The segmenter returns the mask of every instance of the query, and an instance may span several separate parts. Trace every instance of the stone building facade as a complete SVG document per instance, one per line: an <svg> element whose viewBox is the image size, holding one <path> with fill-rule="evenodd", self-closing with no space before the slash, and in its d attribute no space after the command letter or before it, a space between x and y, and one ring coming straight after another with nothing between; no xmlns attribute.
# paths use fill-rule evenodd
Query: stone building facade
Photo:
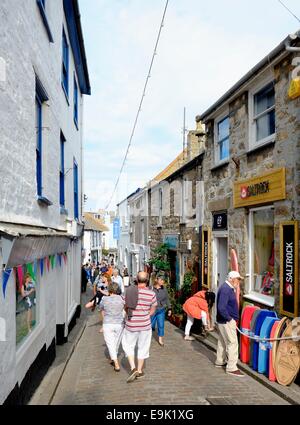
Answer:
<svg viewBox="0 0 300 425"><path fill-rule="evenodd" d="M294 40L292 48L285 49L290 43L289 37L279 45L206 112L200 116L206 127L207 134L206 151L203 167L205 202L205 213L203 226L208 238L209 253L208 257L209 277L208 286L214 290L224 281L227 271L233 267L237 258L240 273L246 278L241 288L241 302L248 301L265 308L274 308L277 312L293 317L298 315L299 296L298 253L298 230L300 215L300 98L290 99L288 95L294 58L300 56L299 37ZM293 254L287 267L288 253L284 247L291 247ZM286 277L290 268L290 279Z"/></svg>

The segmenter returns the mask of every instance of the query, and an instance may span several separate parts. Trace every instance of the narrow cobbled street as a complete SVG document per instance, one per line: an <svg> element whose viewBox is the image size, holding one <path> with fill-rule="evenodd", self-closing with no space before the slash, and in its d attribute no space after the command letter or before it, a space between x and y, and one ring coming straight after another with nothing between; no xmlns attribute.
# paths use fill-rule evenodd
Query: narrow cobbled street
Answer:
<svg viewBox="0 0 300 425"><path fill-rule="evenodd" d="M99 316L96 312L86 314L86 326L65 370L51 402L52 405L112 405L116 404L127 405L201 405L216 404L253 405L268 404L279 405L288 403L248 375L243 378L236 378L226 375L225 371L214 367L215 354L197 341L188 342L183 340L183 333L170 323L166 321L166 330L165 347L160 347L157 342L155 333L152 339L150 358L147 362L145 371L146 375L143 380L137 380L130 384L125 383L129 369L124 354L121 349L121 373L116 373L108 363L108 354L103 337L99 332ZM91 292L88 287L86 300ZM34 397L32 402L38 402Z"/></svg>

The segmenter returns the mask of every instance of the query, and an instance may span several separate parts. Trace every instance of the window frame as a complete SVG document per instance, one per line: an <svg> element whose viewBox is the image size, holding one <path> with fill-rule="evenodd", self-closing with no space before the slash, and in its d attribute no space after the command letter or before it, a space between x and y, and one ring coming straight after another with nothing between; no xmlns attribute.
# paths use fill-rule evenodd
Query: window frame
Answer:
<svg viewBox="0 0 300 425"><path fill-rule="evenodd" d="M43 102L37 89L36 92L35 98L36 114L36 125L37 123L36 132L36 173L37 195L38 197L42 197L43 190L42 183L42 162L43 164L42 157L42 134L43 126L42 128L43 120L43 113L42 106Z"/></svg>
<svg viewBox="0 0 300 425"><path fill-rule="evenodd" d="M267 109L263 112L255 116L255 97L258 93L271 84L274 83L274 76L269 75L261 80L249 90L248 108L249 110L249 144L248 151L254 150L258 147L274 142L276 137L276 98L274 101L274 106ZM273 109L275 113L275 132L272 134L262 139L257 140L257 127L256 125L257 119L263 116L272 111ZM276 96L275 85L274 86L274 97Z"/></svg>
<svg viewBox="0 0 300 425"><path fill-rule="evenodd" d="M79 107L78 98L79 100L78 91L78 85L76 80L75 73L74 74L74 79L73 98L73 117L76 128L78 131L78 120L79 112L78 105Z"/></svg>
<svg viewBox="0 0 300 425"><path fill-rule="evenodd" d="M62 37L62 69L61 82L64 93L65 93L66 99L69 105L69 45L65 29L63 26ZM66 53L66 58L65 57L65 51Z"/></svg>
<svg viewBox="0 0 300 425"><path fill-rule="evenodd" d="M254 290L254 279L253 264L254 242L254 224L253 213L258 211L267 210L274 210L274 204L265 206L254 208L249 209L248 233L249 235L249 249L248 276L247 274L248 279L247 292L244 296L244 298L261 303L270 307L274 307L275 303L275 296L261 294ZM274 230L275 233L275 227Z"/></svg>
<svg viewBox="0 0 300 425"><path fill-rule="evenodd" d="M45 1L47 0L36 0L41 16L42 20L48 36L49 41L52 43L54 43L54 41L51 30L49 24L46 12L46 5Z"/></svg>
<svg viewBox="0 0 300 425"><path fill-rule="evenodd" d="M73 162L73 184L74 204L74 219L79 221L79 195L78 176L78 165L74 157Z"/></svg>
<svg viewBox="0 0 300 425"><path fill-rule="evenodd" d="M65 144L66 140L61 130L60 137L60 163L59 176L59 180L60 200L59 198L61 208L65 208L65 160L64 162L65 156Z"/></svg>
<svg viewBox="0 0 300 425"><path fill-rule="evenodd" d="M214 119L214 164L215 166L227 163L229 161L230 157L230 122L229 109L227 106L226 109ZM219 138L219 124L227 119L228 117L229 129L228 136L228 140L229 148L228 157L224 158L225 159L220 159L220 142L223 142L227 139L225 138L220 141Z"/></svg>

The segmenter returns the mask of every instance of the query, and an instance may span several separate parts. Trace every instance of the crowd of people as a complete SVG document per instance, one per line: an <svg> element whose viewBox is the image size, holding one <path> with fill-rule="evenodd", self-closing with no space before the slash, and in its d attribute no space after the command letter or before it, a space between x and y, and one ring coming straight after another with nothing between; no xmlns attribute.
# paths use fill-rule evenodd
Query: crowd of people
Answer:
<svg viewBox="0 0 300 425"><path fill-rule="evenodd" d="M103 332L104 339L109 353L109 362L116 373L120 371L118 356L120 345L122 347L130 366L130 371L127 381L129 383L144 377L144 362L149 356L152 337L152 333L157 329L157 343L164 348L164 331L166 315L170 316L172 313L171 306L164 276L157 275L152 285L150 285L148 272L140 271L133 282L129 286L128 271L124 268L121 275L118 269L102 261L101 264L91 266L87 264L83 266L82 273L83 278L82 291L85 292L88 281L93 286L93 296L87 304L86 308L99 311L101 327L98 332ZM242 277L236 272L231 271L228 275L226 281L220 288L217 295L217 328L219 335L217 354L215 367L226 368L226 372L234 376L241 377L245 375L237 368L238 352L238 342L236 330L236 324L239 316L238 307L235 291ZM206 332L214 331L212 316L212 309L214 305L216 296L212 291L202 290L190 297L183 305L183 309L187 316L184 340L191 341L196 339L189 335L195 318L201 320ZM135 349L138 353L135 359Z"/></svg>

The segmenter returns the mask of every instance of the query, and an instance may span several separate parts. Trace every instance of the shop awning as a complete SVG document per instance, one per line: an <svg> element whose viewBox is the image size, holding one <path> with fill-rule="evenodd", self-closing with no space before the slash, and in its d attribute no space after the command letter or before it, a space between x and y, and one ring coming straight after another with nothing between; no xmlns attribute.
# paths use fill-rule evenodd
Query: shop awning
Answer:
<svg viewBox="0 0 300 425"><path fill-rule="evenodd" d="M32 262L37 259L43 258L49 255L53 255L65 252L68 250L71 239L73 236L64 231L59 231L48 228L37 227L19 224L1 223L0 221L0 234L4 239L8 239L11 243L4 244L3 261L6 265L6 268L10 268Z"/></svg>

